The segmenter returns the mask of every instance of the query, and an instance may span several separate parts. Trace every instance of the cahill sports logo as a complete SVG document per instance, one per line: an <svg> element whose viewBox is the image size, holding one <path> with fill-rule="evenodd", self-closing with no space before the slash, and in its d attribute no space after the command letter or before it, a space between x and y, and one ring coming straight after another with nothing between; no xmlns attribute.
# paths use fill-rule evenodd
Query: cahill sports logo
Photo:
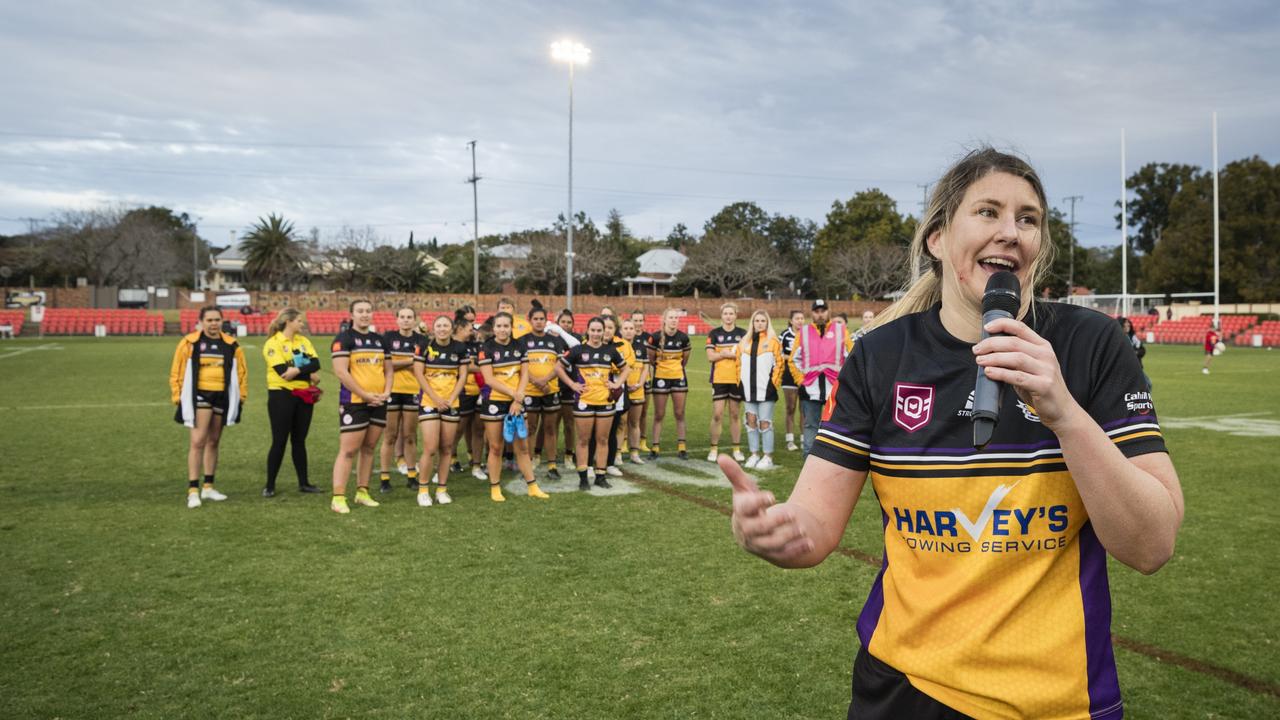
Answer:
<svg viewBox="0 0 1280 720"><path fill-rule="evenodd" d="M1018 483L1010 485L999 485L992 491L982 509L972 518L962 509L932 510L892 507L892 523L909 549L922 551L945 553L1007 553L1059 549L1065 547L1067 538L1063 534L1069 526L1069 508L1065 505L1039 506L1024 508L1001 509L1000 505ZM1032 537L1046 532L1055 534L1050 537Z"/></svg>

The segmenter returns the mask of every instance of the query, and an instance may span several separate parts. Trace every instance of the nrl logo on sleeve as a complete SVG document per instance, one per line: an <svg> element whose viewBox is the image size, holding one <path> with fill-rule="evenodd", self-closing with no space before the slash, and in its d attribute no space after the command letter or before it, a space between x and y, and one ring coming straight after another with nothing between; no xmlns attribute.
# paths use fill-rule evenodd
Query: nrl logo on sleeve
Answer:
<svg viewBox="0 0 1280 720"><path fill-rule="evenodd" d="M895 383L894 389L895 401L894 422L908 432L913 433L928 424L931 419L934 397L934 387L904 383Z"/></svg>

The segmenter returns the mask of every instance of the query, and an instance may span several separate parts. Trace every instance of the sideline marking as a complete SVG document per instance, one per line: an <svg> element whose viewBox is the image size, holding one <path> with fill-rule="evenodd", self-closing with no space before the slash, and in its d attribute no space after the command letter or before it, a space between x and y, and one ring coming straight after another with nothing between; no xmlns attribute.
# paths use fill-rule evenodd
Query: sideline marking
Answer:
<svg viewBox="0 0 1280 720"><path fill-rule="evenodd" d="M578 489L578 479L576 470L570 470L562 474L561 480L553 481L544 476L540 478L535 474L539 487L544 491L550 494L561 493L576 493L585 492ZM607 477L612 488L608 489L597 487L593 484L586 494L598 497L606 497L641 493L642 489L635 484L619 477ZM527 496L527 486L522 478L518 477L504 484L504 491L515 496Z"/></svg>
<svg viewBox="0 0 1280 720"><path fill-rule="evenodd" d="M62 350L64 346L54 343L50 343L26 348L16 349L0 356L0 360L9 358L29 352L35 351L58 350Z"/></svg>
<svg viewBox="0 0 1280 720"><path fill-rule="evenodd" d="M1243 673L1113 633L1112 637L1115 646L1155 661L1219 680L1253 693L1280 699L1280 684L1247 675ZM645 479L636 479L640 485L718 512L727 517L732 515L731 506L711 499L689 494L662 482ZM856 549L838 545L835 552L857 560L875 569L880 569L882 562L880 558Z"/></svg>
<svg viewBox="0 0 1280 720"><path fill-rule="evenodd" d="M149 407L172 406L172 403L164 402L137 402L133 403L110 403L88 404L49 405L37 406L7 406L0 409L7 410L27 410L34 411L57 410L102 409L110 409L126 407Z"/></svg>
<svg viewBox="0 0 1280 720"><path fill-rule="evenodd" d="M1280 437L1280 420L1262 419L1274 413L1267 411L1215 416L1179 417L1162 417L1158 419L1162 428L1181 429L1200 429L1225 433L1241 437Z"/></svg>

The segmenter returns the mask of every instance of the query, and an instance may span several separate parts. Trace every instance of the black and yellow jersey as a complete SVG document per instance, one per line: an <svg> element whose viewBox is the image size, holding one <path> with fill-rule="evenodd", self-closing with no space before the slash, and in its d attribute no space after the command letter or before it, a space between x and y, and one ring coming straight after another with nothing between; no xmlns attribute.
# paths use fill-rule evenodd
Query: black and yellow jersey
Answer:
<svg viewBox="0 0 1280 720"><path fill-rule="evenodd" d="M196 389L200 391L215 392L221 392L226 390L225 372L224 368L226 363L223 355L215 353L200 354L198 361L198 369Z"/></svg>
<svg viewBox="0 0 1280 720"><path fill-rule="evenodd" d="M470 365L477 359L481 343L473 340L465 341L468 357L468 364L463 369L467 376L463 391L463 395L478 396L480 393L480 387L476 377L477 373L470 371Z"/></svg>
<svg viewBox="0 0 1280 720"><path fill-rule="evenodd" d="M568 348L564 340L550 333L545 333L540 336L532 332L519 339L526 346L526 355L529 365L529 383L526 389L529 397L541 397L545 395L556 395L559 391L559 381L555 371L556 365ZM545 381L549 379L548 390L544 393L533 384L534 380Z"/></svg>
<svg viewBox="0 0 1280 720"><path fill-rule="evenodd" d="M861 337L841 370L811 452L820 458L869 475L883 520L884 561L856 624L862 648L906 676L912 686L963 714L978 717L1112 718L1120 716L1120 696L1112 647L1106 551L1098 539L1055 434L1043 425L1035 410L1007 387L993 438L983 450L975 450L972 437L973 391L977 367L971 343L953 337L942 325L937 304L930 310L901 317ZM1058 303L1038 303L1024 321L1054 348L1069 392L1126 457L1166 451L1151 396L1130 343L1112 319L1092 310Z"/></svg>
<svg viewBox="0 0 1280 720"><path fill-rule="evenodd" d="M406 337L397 329L386 332L384 336L384 346L389 354L390 359L394 362L414 359L420 347L428 341L427 337L415 331ZM392 393L417 394L420 390L413 372L412 363L408 367L394 371Z"/></svg>
<svg viewBox="0 0 1280 720"><path fill-rule="evenodd" d="M648 364L649 360L648 338L642 339L637 335L630 343L633 355L637 364ZM631 381L634 383L638 375L633 375Z"/></svg>
<svg viewBox="0 0 1280 720"><path fill-rule="evenodd" d="M739 380L739 369L738 344L747 333L744 329L736 327L727 330L722 327L718 327L711 330L707 335L706 348L717 352L729 352L734 354L732 358L716 360L711 363L710 381L714 384L737 384Z"/></svg>
<svg viewBox="0 0 1280 720"><path fill-rule="evenodd" d="M376 394L385 392L385 363L391 358L385 348L383 336L375 333L362 333L350 328L336 335L331 347L331 355L332 359L349 358L349 372L356 384L366 392ZM341 389L339 400L340 404L362 404L365 400L353 393L344 385Z"/></svg>
<svg viewBox="0 0 1280 720"><path fill-rule="evenodd" d="M650 362L655 364L654 379L684 379L685 375L684 366L685 359L691 348L691 342L689 336L683 332L678 330L673 334L669 335L662 331L652 336L648 347L650 355Z"/></svg>
<svg viewBox="0 0 1280 720"><path fill-rule="evenodd" d="M456 386L460 372L465 373L470 359L466 344L453 340L442 346L434 338L419 346L413 360L422 366L423 374L432 391L439 397L447 399ZM429 397L423 394L423 407L429 407ZM455 397L452 407L458 407L458 402ZM415 393L418 388L415 378Z"/></svg>
<svg viewBox="0 0 1280 720"><path fill-rule="evenodd" d="M502 345L495 339L489 339L482 344L475 363L480 367L490 366L495 380L503 383L514 390L518 387L522 366L527 362L524 343L514 340ZM514 399L494 387L490 391L489 400L510 401Z"/></svg>
<svg viewBox="0 0 1280 720"><path fill-rule="evenodd" d="M612 375L621 374L626 369L625 360L615 345L609 344L593 347L588 344L582 344L573 348L563 357L562 362L570 374L576 376L585 387L578 397L579 402L589 405L607 405L610 401L610 392L607 383Z"/></svg>

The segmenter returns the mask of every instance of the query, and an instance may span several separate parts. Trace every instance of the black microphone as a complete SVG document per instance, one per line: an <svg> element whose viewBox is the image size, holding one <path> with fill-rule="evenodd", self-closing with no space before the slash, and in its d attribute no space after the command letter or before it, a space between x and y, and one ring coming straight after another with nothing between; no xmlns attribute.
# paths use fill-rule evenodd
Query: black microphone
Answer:
<svg viewBox="0 0 1280 720"><path fill-rule="evenodd" d="M988 378L983 367L978 367L973 398L973 440L975 449L982 449L990 442L996 426L1003 392L1003 384ZM1020 305L1020 284L1016 275L1008 271L1000 271L990 276L983 296L982 313L982 340L990 336L985 326L996 319L1014 317Z"/></svg>

